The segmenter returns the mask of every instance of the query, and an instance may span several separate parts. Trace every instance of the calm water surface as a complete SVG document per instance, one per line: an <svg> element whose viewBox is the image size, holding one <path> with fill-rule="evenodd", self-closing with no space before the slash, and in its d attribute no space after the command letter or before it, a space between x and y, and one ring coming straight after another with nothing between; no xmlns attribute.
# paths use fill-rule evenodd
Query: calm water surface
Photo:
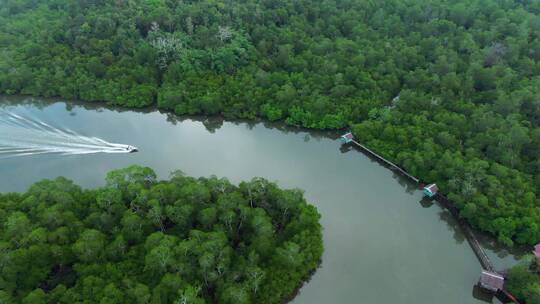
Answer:
<svg viewBox="0 0 540 304"><path fill-rule="evenodd" d="M156 112L137 112L95 107L88 104L68 105L62 102L50 102L18 98L1 98L0 106L16 113L34 117L61 127L66 127L88 136L95 136L111 141L138 146L141 152L132 154L61 155L42 155L0 160L0 191L23 191L34 182L63 175L86 187L103 186L106 172L133 164L140 164L152 167L161 178L167 178L172 169L180 169L192 176L223 175L235 183L259 176L275 181L282 187L298 187L304 189L306 197L321 212L324 229L325 252L322 265L310 282L303 287L293 304L329 303L402 303L429 304L486 303L473 296L473 286L478 278L481 267L463 236L448 213L435 204L422 200L422 194L413 186L354 149L345 149L335 140L321 134L287 130L283 128L257 123L251 124L187 119L180 121L169 115ZM489 255L500 268L515 263L515 257L502 251L489 250Z"/></svg>

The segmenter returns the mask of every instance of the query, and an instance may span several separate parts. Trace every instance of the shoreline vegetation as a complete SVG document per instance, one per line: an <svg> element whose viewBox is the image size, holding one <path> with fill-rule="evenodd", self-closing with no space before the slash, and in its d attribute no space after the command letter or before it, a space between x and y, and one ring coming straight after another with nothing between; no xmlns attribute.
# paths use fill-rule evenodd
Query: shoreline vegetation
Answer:
<svg viewBox="0 0 540 304"><path fill-rule="evenodd" d="M170 180L158 180L151 168L134 166L108 172L105 186L97 189L83 189L63 177L37 182L24 193L0 193L0 219L5 225L0 231L0 247L3 253L0 259L0 302L5 303L73 303L83 301L99 303L282 303L292 299L303 283L307 281L320 265L323 249L320 216L314 206L307 204L300 189L284 190L259 177L233 186L225 177L194 178L185 176L181 171L172 172Z"/></svg>
<svg viewBox="0 0 540 304"><path fill-rule="evenodd" d="M0 93L79 99L137 108L153 105L180 115L222 115L227 118L282 120L291 125L317 129L351 129L362 143L423 180L435 182L460 210L460 215L477 228L493 235L504 245L530 245L540 242L540 36L540 5L537 1L458 0L454 1L333 1L216 1L55 1L8 0L0 9Z"/></svg>
<svg viewBox="0 0 540 304"><path fill-rule="evenodd" d="M532 255L525 258L517 265L508 271L506 287L516 296L527 304L535 304L540 303L540 258Z"/></svg>

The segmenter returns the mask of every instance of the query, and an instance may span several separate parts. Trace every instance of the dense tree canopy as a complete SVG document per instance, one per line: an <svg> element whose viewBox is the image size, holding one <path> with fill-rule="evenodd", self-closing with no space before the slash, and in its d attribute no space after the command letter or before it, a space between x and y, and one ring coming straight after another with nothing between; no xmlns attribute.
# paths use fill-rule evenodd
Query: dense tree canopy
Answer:
<svg viewBox="0 0 540 304"><path fill-rule="evenodd" d="M136 107L152 105L181 114L216 114L231 118L264 118L310 128L338 129L350 126L360 140L425 181L435 182L456 202L462 213L473 225L491 233L505 244L540 242L540 30L540 2L535 0L395 0L379 1L357 0L246 0L240 1L92 0L0 0L0 92L72 98Z"/></svg>
<svg viewBox="0 0 540 304"><path fill-rule="evenodd" d="M46 180L36 183L25 193L0 194L0 302L4 304L15 303L35 304L48 303L164 303L187 304L220 303L284 303L318 266L323 251L321 228L316 208L306 203L300 190L281 190L274 184L259 178L234 186L225 179L187 177L176 171L169 181L158 181L153 171L146 167L132 166L108 173L106 187L90 190L82 189L66 179Z"/></svg>

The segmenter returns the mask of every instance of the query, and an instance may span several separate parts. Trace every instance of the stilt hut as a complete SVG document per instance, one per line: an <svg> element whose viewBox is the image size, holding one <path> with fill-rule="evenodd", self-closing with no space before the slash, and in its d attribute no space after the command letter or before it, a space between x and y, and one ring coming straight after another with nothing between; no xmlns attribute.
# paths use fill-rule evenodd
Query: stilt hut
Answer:
<svg viewBox="0 0 540 304"><path fill-rule="evenodd" d="M438 191L438 188L436 184L429 184L423 188L423 193L428 197L432 197L436 195Z"/></svg>
<svg viewBox="0 0 540 304"><path fill-rule="evenodd" d="M480 287L492 292L498 292L499 290L503 290L504 282L504 277L501 275L497 273L484 270L483 270L481 274L481 276L479 282Z"/></svg>
<svg viewBox="0 0 540 304"><path fill-rule="evenodd" d="M351 143L354 138L353 134L350 132L349 132L345 134L340 137L341 142L344 144Z"/></svg>

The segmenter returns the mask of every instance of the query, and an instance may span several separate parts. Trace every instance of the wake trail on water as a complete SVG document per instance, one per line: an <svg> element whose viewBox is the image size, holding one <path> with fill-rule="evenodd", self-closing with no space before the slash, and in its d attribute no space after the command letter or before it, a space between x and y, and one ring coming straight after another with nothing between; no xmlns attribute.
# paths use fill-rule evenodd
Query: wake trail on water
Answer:
<svg viewBox="0 0 540 304"><path fill-rule="evenodd" d="M70 129L57 127L37 119L31 117L19 115L8 111L4 109L0 109L0 159L6 158L45 154L78 155L102 153L131 153L133 147L127 145L115 143L111 143L96 137L83 136Z"/></svg>

